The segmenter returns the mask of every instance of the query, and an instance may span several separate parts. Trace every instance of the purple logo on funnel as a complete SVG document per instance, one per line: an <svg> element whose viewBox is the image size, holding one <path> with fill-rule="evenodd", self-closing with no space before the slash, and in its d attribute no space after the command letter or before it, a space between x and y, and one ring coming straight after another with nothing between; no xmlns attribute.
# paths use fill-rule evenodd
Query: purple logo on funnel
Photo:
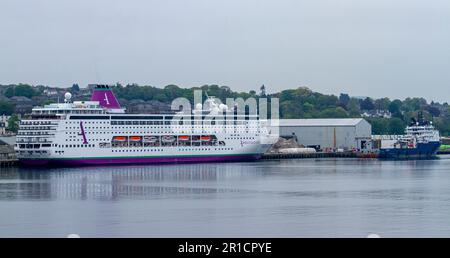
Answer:
<svg viewBox="0 0 450 258"><path fill-rule="evenodd" d="M112 109L119 109L121 108L119 103L111 89L109 89L109 87L103 85L103 87L100 87L100 86L95 89L94 90L91 99L91 101L98 101L100 105L101 106L105 108Z"/></svg>

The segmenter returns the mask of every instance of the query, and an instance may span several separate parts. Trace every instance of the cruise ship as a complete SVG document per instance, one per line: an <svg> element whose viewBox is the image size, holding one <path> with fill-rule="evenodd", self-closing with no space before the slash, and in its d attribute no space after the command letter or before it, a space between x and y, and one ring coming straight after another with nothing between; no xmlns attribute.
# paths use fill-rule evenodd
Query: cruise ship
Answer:
<svg viewBox="0 0 450 258"><path fill-rule="evenodd" d="M96 85L90 101L71 101L71 93L66 93L64 103L56 103L33 108L31 113L21 120L14 147L20 164L31 166L73 166L119 164L136 164L194 162L244 161L257 160L271 145L266 129L262 125L258 115L240 114L233 111L233 116L210 116L213 112L222 114L231 113L229 108L212 97L208 97L203 106L199 102L190 113L178 112L159 114L129 114L120 105L110 87L106 85Z"/></svg>
<svg viewBox="0 0 450 258"><path fill-rule="evenodd" d="M423 114L419 113L418 120L413 119L412 123L406 128L405 132L406 134L401 136L400 138L394 141L388 146L380 148L379 158L384 159L426 159L435 158L438 150L441 144L439 131L435 129L432 123L423 119Z"/></svg>

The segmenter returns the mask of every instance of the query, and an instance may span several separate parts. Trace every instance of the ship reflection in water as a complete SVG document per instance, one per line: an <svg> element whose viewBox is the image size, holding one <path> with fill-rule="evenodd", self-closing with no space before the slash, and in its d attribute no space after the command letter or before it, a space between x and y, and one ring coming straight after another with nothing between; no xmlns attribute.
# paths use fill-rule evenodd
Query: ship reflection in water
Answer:
<svg viewBox="0 0 450 258"><path fill-rule="evenodd" d="M405 236L450 236L450 225L447 218L450 213L450 159L442 156L439 160L393 161L342 159L261 161L251 163L183 164L156 166L97 167L44 169L4 168L0 169L0 237L26 237L30 236L55 237L64 237L69 234L78 234L84 237L340 237L364 237L372 233L386 237Z"/></svg>
<svg viewBox="0 0 450 258"><path fill-rule="evenodd" d="M43 200L50 199L65 199L84 200L88 199L101 200L116 200L129 198L136 199L159 198L165 195L172 196L179 196L188 198L190 194L211 194L223 192L231 192L240 191L236 189L220 189L210 186L207 182L237 178L247 177L256 172L254 166L236 166L230 163L221 165L201 164L170 165L154 166L114 166L79 168L65 168L44 170L40 169L34 169L16 168L0 174L0 180L4 181L1 185L0 200L29 199L27 200L39 199Z"/></svg>

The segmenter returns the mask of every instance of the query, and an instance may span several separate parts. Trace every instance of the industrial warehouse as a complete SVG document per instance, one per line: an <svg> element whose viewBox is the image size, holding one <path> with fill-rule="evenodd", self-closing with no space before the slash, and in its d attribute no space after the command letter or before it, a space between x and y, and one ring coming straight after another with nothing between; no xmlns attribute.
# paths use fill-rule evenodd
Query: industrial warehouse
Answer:
<svg viewBox="0 0 450 258"><path fill-rule="evenodd" d="M296 140L298 144L326 152L342 150L342 151L353 150L363 151L372 149L372 142L371 138L372 130L371 125L365 119L360 118L356 119L279 119L279 135L283 138L292 138Z"/></svg>

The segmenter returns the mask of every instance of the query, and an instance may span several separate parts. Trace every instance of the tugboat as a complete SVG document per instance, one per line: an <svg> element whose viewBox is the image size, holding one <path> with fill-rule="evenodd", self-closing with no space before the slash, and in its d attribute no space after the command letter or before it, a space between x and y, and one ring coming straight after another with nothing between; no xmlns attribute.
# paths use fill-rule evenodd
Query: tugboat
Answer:
<svg viewBox="0 0 450 258"><path fill-rule="evenodd" d="M405 132L406 134L402 136L390 146L380 148L379 158L384 159L430 159L435 158L441 144L439 131L434 128L432 122L424 120L422 112L420 112L416 121L413 117L411 124L406 128Z"/></svg>

